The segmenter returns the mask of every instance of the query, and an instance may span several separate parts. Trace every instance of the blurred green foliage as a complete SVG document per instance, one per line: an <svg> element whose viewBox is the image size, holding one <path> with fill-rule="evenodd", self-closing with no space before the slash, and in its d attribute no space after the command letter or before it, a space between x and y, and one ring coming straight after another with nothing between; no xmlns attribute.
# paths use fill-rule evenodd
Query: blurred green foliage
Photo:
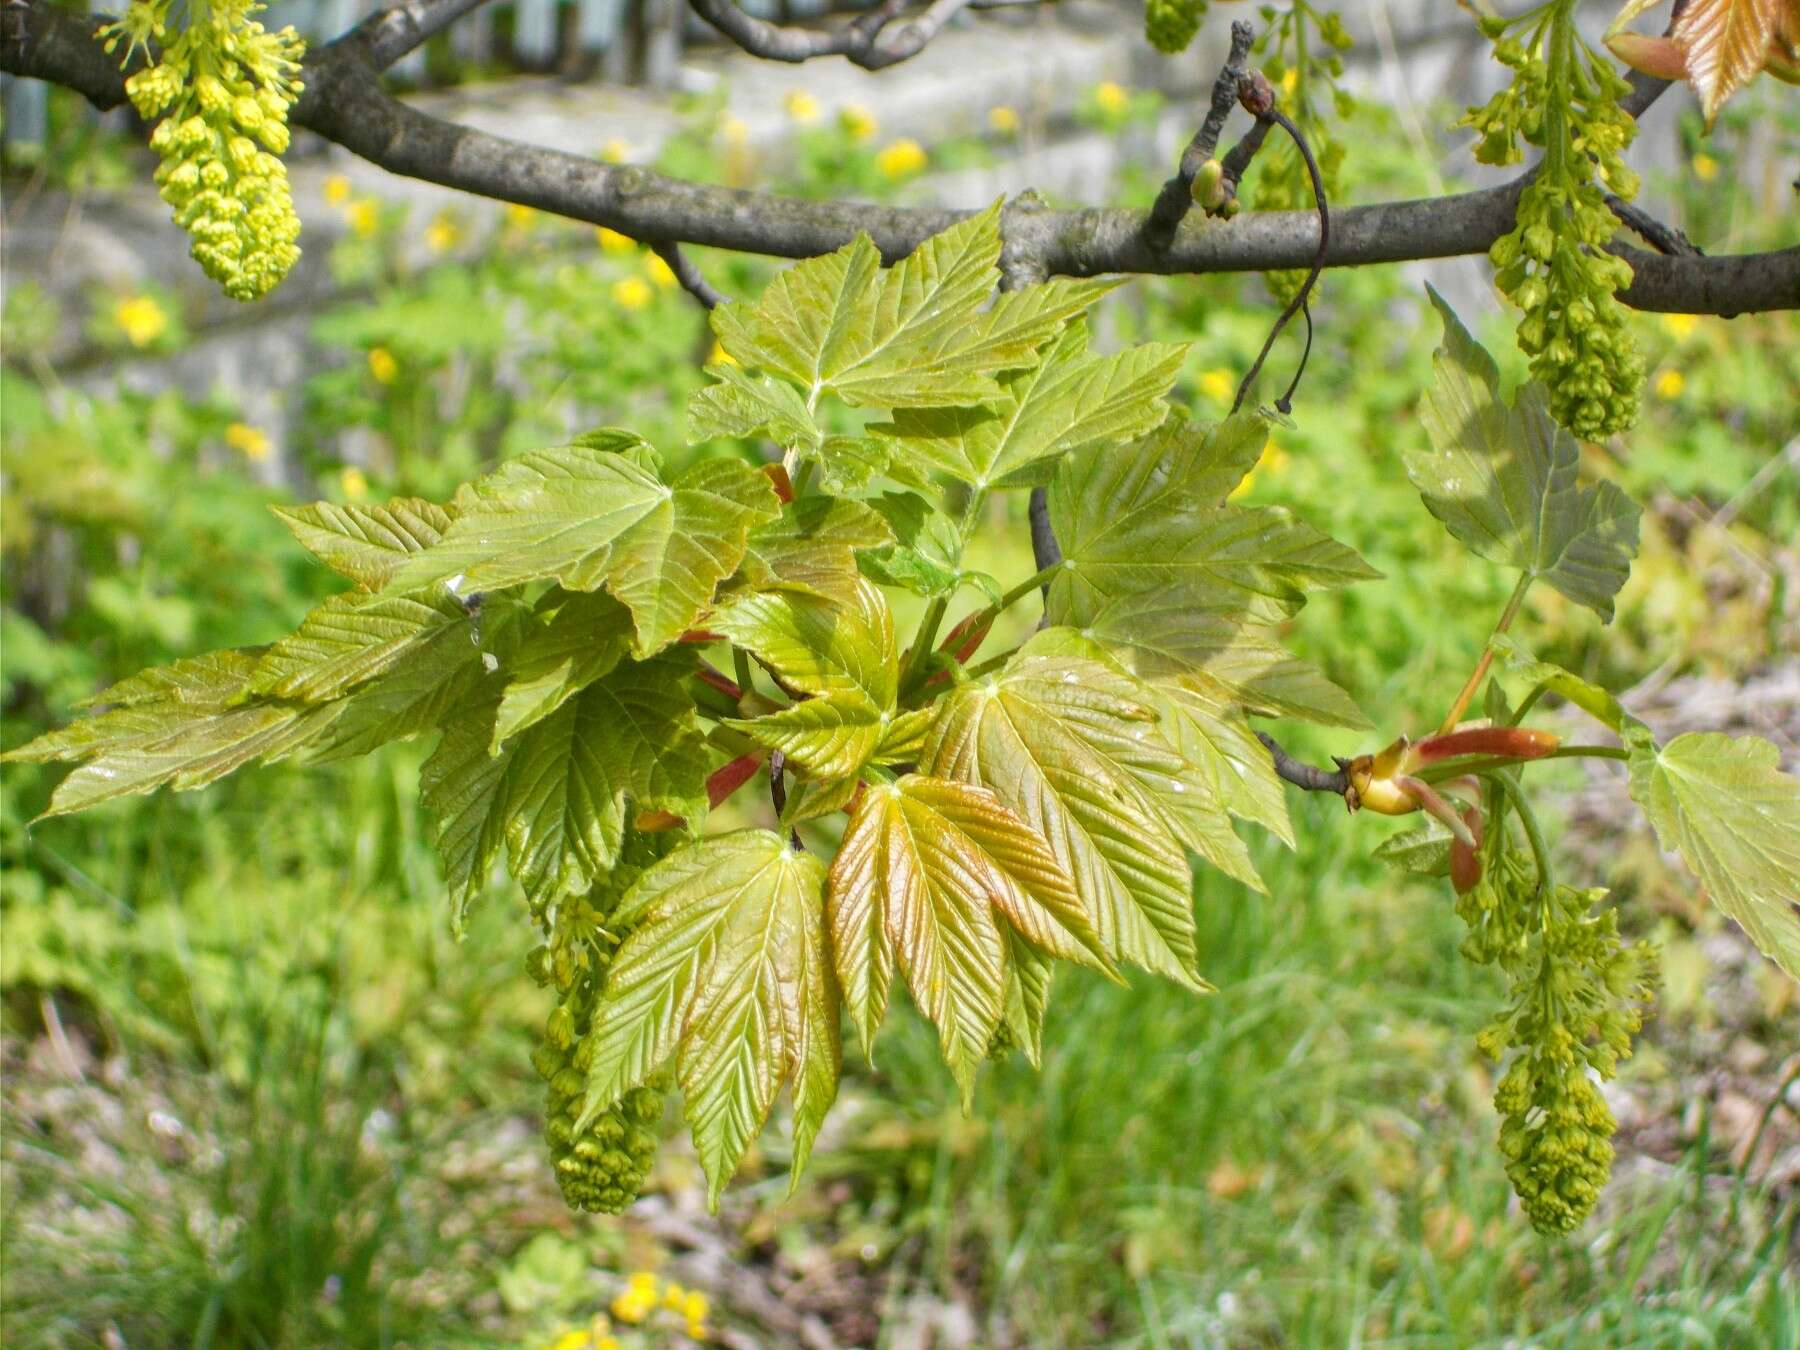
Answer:
<svg viewBox="0 0 1800 1350"><path fill-rule="evenodd" d="M1257 841L1268 902L1209 873L1196 880L1203 962L1219 995L1071 979L1054 1000L1042 1075L1007 1063L982 1080L974 1119L962 1119L927 1027L908 1016L845 1086L859 1107L793 1202L751 1183L740 1216L756 1243L868 1283L870 1308L897 1309L912 1295L972 1302L992 1344L1793 1344L1800 1340L1794 1205L1757 1192L1702 1129L1675 1166L1629 1178L1579 1242L1545 1243L1509 1213L1484 1068L1466 1047L1501 991L1455 955L1462 929L1441 893L1395 882L1332 800L1295 800L1298 852ZM96 1345L111 1325L131 1344L539 1344L570 1316L601 1308L624 1257L620 1227L569 1225L539 1160L528 1043L545 1010L520 965L530 934L515 896L478 906L469 941L454 944L415 797L417 746L372 761L244 776L195 795L135 800L26 831L48 790L39 773L13 768L0 781L0 1002L5 1034L6 1333L19 1344ZM292 499L441 495L501 457L599 423L628 424L671 451L712 341L693 302L635 244L518 210L489 225L417 217L328 185L350 226L331 262L351 298L311 323L318 367L265 425L231 393L196 394L11 362L0 372L5 745L18 744L110 680L188 652L267 640L318 600L319 575L265 509ZM1795 615L1767 559L1800 535L1800 475L1760 473L1793 435L1800 360L1789 320L1634 317L1652 379L1640 428L1587 456L1646 505L1645 542L1613 630L1539 593L1520 634L1545 655L1618 686L1659 667L1734 675L1786 656ZM1394 732L1431 723L1472 663L1510 583L1457 550L1408 487L1400 453L1423 439L1414 412L1437 332L1420 291L1399 268L1330 272L1313 307L1318 334L1292 426L1276 431L1249 490L1257 501L1296 507L1387 575L1309 606L1291 638ZM1271 316L1258 278L1139 280L1103 310L1096 345L1179 337L1195 343L1176 396L1203 417L1224 412ZM999 157L1018 122L913 154L851 109L798 107L788 187L816 194L901 194L917 173ZM1734 170L1763 101L1735 104L1676 185L1682 221L1705 246L1752 247L1780 229ZM1381 107L1360 103L1346 132L1348 195L1369 199L1437 190L1431 156ZM743 184L764 173L717 99L697 100L663 160L673 172ZM97 296L90 331L120 352L167 353L189 341L176 297ZM975 542L976 565L1024 574L1023 503L999 507ZM1156 114L1150 95L1095 88L1074 120L1112 134ZM695 251L715 285L745 294L770 265ZM1499 314L1483 334L1516 381L1524 372ZM1312 756L1367 747L1321 731L1289 745ZM1706 995L1689 992L1657 1033L1677 1037ZM1278 344L1267 379L1285 384L1301 338ZM652 1187L691 1186L693 1167L675 1154ZM1632 1070L1653 1080L1678 1054L1651 1051ZM1125 191L1146 203L1162 170L1144 168Z"/></svg>

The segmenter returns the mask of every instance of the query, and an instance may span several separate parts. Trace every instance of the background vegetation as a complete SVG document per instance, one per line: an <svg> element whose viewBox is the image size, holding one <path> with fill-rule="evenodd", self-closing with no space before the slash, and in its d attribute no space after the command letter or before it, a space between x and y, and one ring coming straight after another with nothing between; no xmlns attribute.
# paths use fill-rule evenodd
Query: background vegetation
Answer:
<svg viewBox="0 0 1800 1350"><path fill-rule="evenodd" d="M1601 1212L1569 1241L1538 1239L1515 1211L1493 1142L1488 1071L1469 1045L1500 987L1456 956L1462 931L1445 893L1387 872L1332 800L1293 800L1299 849L1257 841L1269 901L1211 874L1196 879L1202 962L1217 996L1074 977L1053 1007L1041 1075L1009 1062L987 1074L966 1120L924 1024L902 1016L874 1069L847 1063L846 1100L793 1200L779 1158L753 1159L716 1225L698 1216L698 1167L671 1142L643 1205L624 1220L585 1220L563 1210L542 1155L530 1044L546 1009L521 967L532 938L517 897L496 889L455 944L416 799L417 746L364 763L263 773L25 829L49 788L36 771L9 769L0 798L5 1336L16 1345L661 1345L702 1338L958 1344L1792 1345L1800 1342L1800 1010L1793 989L1666 872L1648 839L1591 817L1568 844L1594 853L1667 946L1663 1013L1616 1089L1622 1162ZM351 225L332 265L363 296L313 323L321 367L291 394L281 487L269 485L274 430L249 420L230 391L147 392L21 360L44 305L27 282L9 285L4 402L4 744L18 744L113 678L190 651L266 640L319 599L320 576L264 509L288 500L442 494L492 460L596 423L628 424L668 448L711 341L699 312L652 256L623 240L511 210L490 230L450 215L412 219L333 180L324 189ZM1746 706L1795 682L1800 476L1792 469L1800 358L1790 317L1633 317L1653 371L1641 427L1589 457L1646 506L1644 545L1604 648L1592 615L1539 596L1523 634L1544 653L1687 718L1683 687L1725 680ZM1430 520L1400 467L1437 330L1413 277L1386 269L1330 273L1315 309L1321 332L1293 425L1272 438L1249 492L1296 507L1388 575L1308 608L1293 638L1394 731L1432 722L1473 661L1508 582L1473 563ZM1267 326L1260 281L1137 280L1101 311L1101 341L1193 339L1179 396L1203 416L1222 412ZM884 140L862 112L829 109L798 136L794 190L889 194L926 168L978 164L1011 133L1000 109L987 137L932 148ZM1680 177L1678 219L1703 246L1736 249L1784 242L1731 158L1775 99L1744 97ZM1430 167L1383 111L1364 107L1344 169L1347 197L1427 190ZM175 297L101 293L80 321L116 352L178 351L189 338ZM743 171L714 103L664 153L675 171L727 180ZM995 514L976 547L1024 575L1025 522ZM1107 126L1153 114L1154 98L1102 86L1084 114ZM767 266L700 255L721 288L742 295ZM1322 732L1289 748L1319 754L1367 748ZM1588 808L1571 770L1569 815Z"/></svg>

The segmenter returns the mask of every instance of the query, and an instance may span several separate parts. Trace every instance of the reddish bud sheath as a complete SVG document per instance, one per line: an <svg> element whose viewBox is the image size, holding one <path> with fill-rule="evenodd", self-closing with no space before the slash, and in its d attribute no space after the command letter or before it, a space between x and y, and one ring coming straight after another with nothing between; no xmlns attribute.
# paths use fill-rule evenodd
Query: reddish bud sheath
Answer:
<svg viewBox="0 0 1800 1350"><path fill-rule="evenodd" d="M791 480L785 466L779 462L762 465L761 470L770 480L780 502L785 505L794 501L794 492Z"/></svg>
<svg viewBox="0 0 1800 1350"><path fill-rule="evenodd" d="M707 780L706 787L710 806L716 808L753 777L762 763L762 755L758 752L752 752L738 757L715 771Z"/></svg>
<svg viewBox="0 0 1800 1350"><path fill-rule="evenodd" d="M1415 769L1453 758L1475 756L1501 758L1525 761L1543 757L1559 747L1560 739L1555 733L1531 728L1490 726L1467 728L1428 737L1412 745L1407 754L1408 767Z"/></svg>
<svg viewBox="0 0 1800 1350"><path fill-rule="evenodd" d="M1478 807L1470 806L1463 810L1462 819L1473 840L1472 845L1454 837L1449 848L1450 877L1457 895L1466 894L1481 882L1482 866L1478 852L1483 836L1483 821Z"/></svg>

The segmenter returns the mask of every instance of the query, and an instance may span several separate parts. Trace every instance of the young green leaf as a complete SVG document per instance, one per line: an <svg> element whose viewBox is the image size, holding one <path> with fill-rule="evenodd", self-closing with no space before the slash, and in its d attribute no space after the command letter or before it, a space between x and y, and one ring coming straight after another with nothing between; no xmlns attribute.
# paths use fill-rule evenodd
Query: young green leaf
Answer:
<svg viewBox="0 0 1800 1350"><path fill-rule="evenodd" d="M792 1081L795 1104L795 1172L799 1170L835 1093L839 1063L838 994L825 948L821 893L825 868L814 856L793 852L782 837L767 830L743 830L696 842L672 854L639 878L614 920L631 933L615 957L589 1033L592 1057L582 1124L678 1055L687 1113L713 1202L765 1120L782 1081Z"/></svg>
<svg viewBox="0 0 1800 1350"><path fill-rule="evenodd" d="M990 310L981 309L999 281L999 203L924 242L910 255L885 271L874 243L864 234L832 254L799 263L776 278L756 302L719 305L712 313L712 326L723 348L743 366L778 375L798 386L809 410L825 392L853 406L908 407L972 404L996 395L995 374L1035 364L1037 347L1112 286L1112 282L1055 282L1003 297Z"/></svg>
<svg viewBox="0 0 1800 1350"><path fill-rule="evenodd" d="M1749 935L1761 951L1791 976L1800 981L1800 778L1781 772L1778 748L1757 737L1733 738L1717 733L1686 733L1658 750L1642 740L1631 746L1630 793L1651 821L1664 848L1677 851L1705 887L1714 904Z"/></svg>
<svg viewBox="0 0 1800 1350"><path fill-rule="evenodd" d="M939 1028L941 1050L967 1098L1002 1014L1006 959L1003 922L1045 954L1109 969L1088 911L1047 841L983 787L913 774L887 785L865 787L830 872L826 901L840 981L867 1054L884 1011L889 965L896 958L918 1005Z"/></svg>
<svg viewBox="0 0 1800 1350"><path fill-rule="evenodd" d="M1057 456L1090 445L1128 440L1152 430L1168 413L1164 397L1175 380L1187 346L1151 343L1108 356L1088 355L1086 325L1073 321L1035 367L1002 376L999 398L977 408L900 409L891 422L871 429L894 439L897 456L916 457L972 487L1027 486L1048 481Z"/></svg>
<svg viewBox="0 0 1800 1350"><path fill-rule="evenodd" d="M636 655L649 655L681 635L710 601L717 585L742 559L751 527L775 519L780 507L768 478L736 460L708 459L667 485L643 463L650 447L628 432L597 433L584 444L533 452L515 459L458 495L457 517L440 543L396 572L389 588L412 592L442 580L460 596L552 577L569 590L592 591L603 585L633 612Z"/></svg>
<svg viewBox="0 0 1800 1350"><path fill-rule="evenodd" d="M521 608L506 598L495 598L463 628L450 627L434 640L417 646L382 673L338 699L339 714L306 745L302 757L311 762L334 760L368 753L382 745L432 730L474 697L491 663L498 665L510 656L522 613Z"/></svg>
<svg viewBox="0 0 1800 1350"><path fill-rule="evenodd" d="M305 547L328 566L369 592L383 589L409 557L436 544L451 525L451 514L441 505L419 498L396 498L384 503L367 505L320 502L304 506L272 508Z"/></svg>
<svg viewBox="0 0 1800 1350"><path fill-rule="evenodd" d="M500 748L496 754L490 750L501 691L496 686L483 698L472 701L445 723L442 737L420 772L421 803L436 820L436 839L450 893L453 929L460 933L470 905L485 883L506 841L506 805L509 794L512 762L518 742Z"/></svg>
<svg viewBox="0 0 1800 1350"><path fill-rule="evenodd" d="M680 657L664 656L645 662L620 664L509 742L512 753L503 812L511 868L534 907L542 907L565 893L594 885L617 858L629 800L639 810L664 810L696 824L705 809L704 782L709 765L697 728L692 700L683 682L690 665Z"/></svg>
<svg viewBox="0 0 1800 1350"><path fill-rule="evenodd" d="M1186 762L1156 734L1156 711L1138 698L1135 681L1098 662L1028 651L1019 653L998 676L961 685L949 694L920 758L922 772L985 786L1047 840L1094 919L1102 948L1115 961L1129 961L1198 989L1209 988L1195 970L1195 924L1191 901L1191 874L1170 798L1185 793Z"/></svg>
<svg viewBox="0 0 1800 1350"><path fill-rule="evenodd" d="M763 592L744 595L718 610L710 621L712 628L758 657L790 688L808 697L781 711L755 719L731 719L725 723L761 744L785 752L802 770L819 777L851 777L875 753L895 712L898 680L898 661L891 615L878 589L860 579L844 605L799 592Z"/></svg>
<svg viewBox="0 0 1800 1350"><path fill-rule="evenodd" d="M1234 817L1266 827L1291 849L1296 845L1284 787L1274 768L1272 755L1256 736L1227 690L1202 674L1172 675L1149 686L1161 716L1160 728L1168 742L1190 763L1211 774L1218 782L1225 806Z"/></svg>
<svg viewBox="0 0 1800 1350"><path fill-rule="evenodd" d="M313 609L294 633L278 641L265 653L249 686L254 693L318 703L336 698L432 647L452 643L470 649L470 615L455 598L441 594L430 599L398 594L352 591L331 597Z"/></svg>
<svg viewBox="0 0 1800 1350"><path fill-rule="evenodd" d="M1223 500L1256 459L1267 436L1261 417L1241 413L1214 427L1176 422L1127 448L1082 450L1062 459L1048 492L1052 523L1064 551L1064 564L1050 585L1047 607L1049 622L1079 628L1110 646L1137 650L1139 671L1151 678L1202 671L1247 706L1342 725L1368 725L1347 695L1280 646L1277 630L1313 587L1335 587L1379 575L1352 551L1278 510L1232 508Z"/></svg>
<svg viewBox="0 0 1800 1350"><path fill-rule="evenodd" d="M1002 1008L1001 1025L1034 1068L1040 1065L1043 1027L1054 966L1052 960L1023 941L1016 933L1008 932L1006 936L1008 958Z"/></svg>
<svg viewBox="0 0 1800 1350"><path fill-rule="evenodd" d="M318 738L342 712L342 705L309 706L285 700L246 701L245 690L261 656L261 648L214 652L138 674L99 695L118 706L51 731L1 756L3 762L86 761L59 784L43 817L66 814L123 796L146 793L166 785L178 791L200 788L249 763L283 758Z"/></svg>
<svg viewBox="0 0 1800 1350"><path fill-rule="evenodd" d="M1420 416L1433 448L1407 454L1408 473L1430 510L1459 541L1483 558L1524 571L1611 621L1614 597L1627 578L1637 545L1639 509L1610 482L1578 486L1579 445L1551 416L1540 385L1526 385L1510 407L1500 397L1497 365L1435 291L1429 292L1444 326L1444 342L1434 355L1435 380L1421 401Z"/></svg>
<svg viewBox="0 0 1800 1350"><path fill-rule="evenodd" d="M1372 856L1414 875L1437 878L1449 877L1451 868L1450 849L1452 837L1446 828L1434 821L1424 826L1398 833L1383 841L1373 852Z"/></svg>
<svg viewBox="0 0 1800 1350"><path fill-rule="evenodd" d="M552 714L574 695L615 668L626 655L632 632L630 613L612 597L598 592L566 594L547 620L531 624L506 668L507 683L493 731L493 749L518 731Z"/></svg>
<svg viewBox="0 0 1800 1350"><path fill-rule="evenodd" d="M724 361L705 367L715 383L700 388L691 398L687 410L690 445L715 437L766 436L784 448L818 452L824 436L799 392L785 381Z"/></svg>
<svg viewBox="0 0 1800 1350"><path fill-rule="evenodd" d="M882 517L869 507L853 500L807 495L785 505L779 518L752 530L738 574L726 587L759 590L790 589L845 601L855 589L858 572L857 552L891 543L894 535Z"/></svg>

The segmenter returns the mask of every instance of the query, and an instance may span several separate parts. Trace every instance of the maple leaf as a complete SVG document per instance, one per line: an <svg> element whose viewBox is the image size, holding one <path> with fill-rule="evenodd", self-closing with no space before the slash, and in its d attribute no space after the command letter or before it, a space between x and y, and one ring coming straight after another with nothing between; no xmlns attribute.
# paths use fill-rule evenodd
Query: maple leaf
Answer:
<svg viewBox="0 0 1800 1350"><path fill-rule="evenodd" d="M1048 841L1094 921L1103 949L1112 960L1132 962L1196 989L1210 988L1195 972L1195 927L1181 798L1191 791L1186 761L1156 732L1157 711L1140 697L1136 682L1105 664L1027 645L995 676L961 685L948 694L919 759L922 772L985 786ZM1033 640L1055 644L1059 636L1052 631Z"/></svg>
<svg viewBox="0 0 1800 1350"><path fill-rule="evenodd" d="M887 734L897 706L898 660L891 613L877 588L859 578L843 604L800 592L751 592L725 605L709 620L714 630L752 653L803 698L782 710L754 719L727 719L724 723L771 749L779 749L807 773L820 777L851 777L873 756Z"/></svg>
<svg viewBox="0 0 1800 1350"><path fill-rule="evenodd" d="M1481 557L1524 571L1611 621L1614 597L1627 578L1637 545L1639 509L1615 484L1578 485L1579 445L1551 416L1540 385L1526 384L1511 406L1500 398L1498 366L1433 289L1429 294L1442 319L1445 339L1434 355L1435 378L1421 403L1420 416L1432 448L1406 454L1408 473L1428 507L1450 533Z"/></svg>
<svg viewBox="0 0 1800 1350"><path fill-rule="evenodd" d="M365 505L322 502L301 506L272 508L303 546L330 567L370 592L382 589L412 554L418 553L438 542L451 524L451 516L444 507L420 498L396 498L382 504Z"/></svg>
<svg viewBox="0 0 1800 1350"><path fill-rule="evenodd" d="M389 581L389 591L417 592L442 581L461 596L553 577L568 590L592 591L603 585L632 611L635 629L634 653L645 657L676 639L711 601L716 585L740 564L752 527L776 518L780 507L769 479L741 462L725 459L706 460L666 484L650 466L655 457L648 444L627 431L595 432L580 443L521 455L458 494L454 520L439 542L401 567Z"/></svg>
<svg viewBox="0 0 1800 1350"><path fill-rule="evenodd" d="M1788 83L1800 83L1800 0L1691 0L1677 12L1667 36L1654 37L1628 30L1624 25L1662 0L1632 0L1620 11L1604 40L1611 51L1633 68L1662 79L1685 79L1699 98L1706 126L1710 129L1724 103L1763 69Z"/></svg>
<svg viewBox="0 0 1800 1350"><path fill-rule="evenodd" d="M1664 848L1678 852L1720 910L1737 923L1765 955L1796 980L1800 980L1800 779L1780 771L1780 754L1774 745L1757 737L1732 738L1718 733L1685 733L1660 749L1641 739L1631 746L1630 794L1648 816Z"/></svg>
<svg viewBox="0 0 1800 1350"><path fill-rule="evenodd" d="M1007 958L1006 927L1044 954L1112 971L1082 899L1046 839L984 787L911 773L894 783L866 788L851 818L829 875L826 901L833 948L847 1007L867 1053L884 1014L890 973L896 961L920 1009L938 1026L942 1052L967 1097L1004 1009Z"/></svg>
<svg viewBox="0 0 1800 1350"><path fill-rule="evenodd" d="M999 202L926 241L891 268L882 269L879 251L865 233L832 254L802 262L780 274L755 302L722 304L712 311L711 323L721 345L742 367L762 373L724 376L731 389L700 398L700 428L777 426L792 431L826 393L854 406L919 407L977 403L997 396L996 374L1036 364L1038 346L1117 283L1107 281L1053 282L1004 295L983 310L999 279ZM799 407L760 382L772 374L799 387Z"/></svg>
<svg viewBox="0 0 1800 1350"><path fill-rule="evenodd" d="M793 1176L798 1175L835 1093L839 1067L838 992L827 952L822 910L823 864L768 830L742 830L698 841L669 855L639 878L613 918L631 933L614 957L584 1052L592 1056L581 1126L676 1058L688 1116L713 1203L768 1114L782 1083L791 1081L795 1107Z"/></svg>

